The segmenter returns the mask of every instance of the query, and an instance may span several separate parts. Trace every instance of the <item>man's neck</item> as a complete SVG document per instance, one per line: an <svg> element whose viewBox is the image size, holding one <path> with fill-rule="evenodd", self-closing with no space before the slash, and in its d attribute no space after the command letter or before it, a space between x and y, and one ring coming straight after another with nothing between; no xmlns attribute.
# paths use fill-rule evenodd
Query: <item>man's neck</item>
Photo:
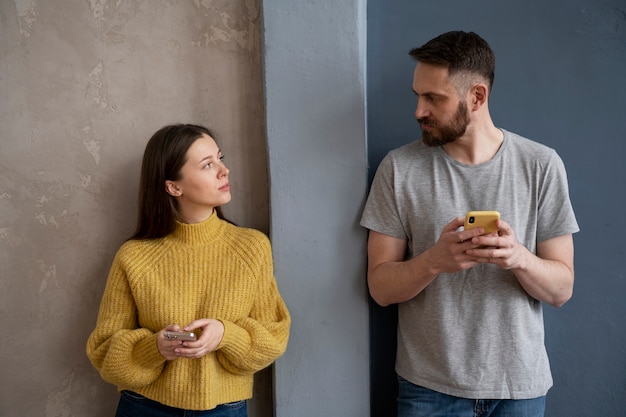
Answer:
<svg viewBox="0 0 626 417"><path fill-rule="evenodd" d="M469 165L475 165L483 163L493 158L500 148L504 139L504 135L502 131L496 127L490 122L485 126L469 127L466 133L455 141L443 146L443 150L451 157L459 162Z"/></svg>

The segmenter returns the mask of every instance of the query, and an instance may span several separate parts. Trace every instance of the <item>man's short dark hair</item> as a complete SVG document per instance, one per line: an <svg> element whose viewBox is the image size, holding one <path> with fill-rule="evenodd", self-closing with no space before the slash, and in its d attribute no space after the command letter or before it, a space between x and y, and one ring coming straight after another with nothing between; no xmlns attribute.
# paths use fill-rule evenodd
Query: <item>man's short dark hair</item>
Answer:
<svg viewBox="0 0 626 417"><path fill-rule="evenodd" d="M478 74L488 82L489 93L492 89L495 73L495 55L487 42L474 32L452 31L440 35L432 39L420 47L414 48L408 54L419 62L448 68L450 77L466 73Z"/></svg>

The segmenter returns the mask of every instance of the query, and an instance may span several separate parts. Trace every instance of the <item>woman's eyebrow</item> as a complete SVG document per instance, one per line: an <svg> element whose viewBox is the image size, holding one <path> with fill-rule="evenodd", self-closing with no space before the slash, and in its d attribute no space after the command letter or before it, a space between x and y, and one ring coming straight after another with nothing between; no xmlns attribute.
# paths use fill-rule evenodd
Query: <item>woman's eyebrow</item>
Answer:
<svg viewBox="0 0 626 417"><path fill-rule="evenodd" d="M213 155L209 155L201 159L198 163L199 164L201 164L205 162L206 161L210 161L215 159L215 157ZM217 155L218 159L222 153L221 150L218 149Z"/></svg>

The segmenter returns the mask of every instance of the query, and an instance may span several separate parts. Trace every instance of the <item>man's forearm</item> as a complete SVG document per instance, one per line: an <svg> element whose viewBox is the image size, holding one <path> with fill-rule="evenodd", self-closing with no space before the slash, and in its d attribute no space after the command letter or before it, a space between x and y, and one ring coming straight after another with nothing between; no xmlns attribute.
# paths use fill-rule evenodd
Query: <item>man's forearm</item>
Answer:
<svg viewBox="0 0 626 417"><path fill-rule="evenodd" d="M368 280L369 290L372 297L379 305L386 306L407 301L415 297L437 277L438 273L428 262L428 251L427 251L407 261L389 262L382 263L375 267L368 270Z"/></svg>

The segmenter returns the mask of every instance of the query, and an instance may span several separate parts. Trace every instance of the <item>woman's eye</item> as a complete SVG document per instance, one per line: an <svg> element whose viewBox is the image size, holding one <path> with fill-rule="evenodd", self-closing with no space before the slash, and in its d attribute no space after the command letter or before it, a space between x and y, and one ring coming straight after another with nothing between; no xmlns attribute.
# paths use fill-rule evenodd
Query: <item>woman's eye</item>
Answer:
<svg viewBox="0 0 626 417"><path fill-rule="evenodd" d="M206 168L212 168L214 164L214 162L209 162L203 167ZM225 158L224 155L222 155L218 157L218 160L221 162L223 162L224 158Z"/></svg>

